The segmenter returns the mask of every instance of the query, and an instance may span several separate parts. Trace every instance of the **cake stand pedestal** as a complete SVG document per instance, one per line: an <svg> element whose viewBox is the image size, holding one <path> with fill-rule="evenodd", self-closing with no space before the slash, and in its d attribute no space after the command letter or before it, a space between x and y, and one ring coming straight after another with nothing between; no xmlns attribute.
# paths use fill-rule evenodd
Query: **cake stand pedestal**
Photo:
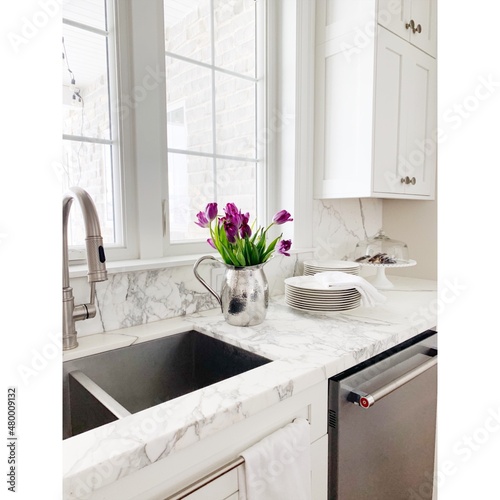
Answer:
<svg viewBox="0 0 500 500"><path fill-rule="evenodd" d="M410 267L416 265L416 260L409 260L407 261L399 261L394 264L384 264L360 263L361 266L376 268L377 272L375 276L367 278L370 283L378 289L385 290L389 290L394 287L393 283L388 279L385 273L387 268L397 268Z"/></svg>

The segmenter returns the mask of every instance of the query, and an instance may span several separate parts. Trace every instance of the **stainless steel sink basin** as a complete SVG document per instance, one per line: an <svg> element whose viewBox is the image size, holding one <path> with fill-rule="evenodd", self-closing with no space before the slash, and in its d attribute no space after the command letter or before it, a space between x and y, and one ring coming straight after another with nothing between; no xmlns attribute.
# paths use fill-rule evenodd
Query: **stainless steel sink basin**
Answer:
<svg viewBox="0 0 500 500"><path fill-rule="evenodd" d="M195 331L189 331L158 339L74 360L63 363L63 437L67 438L124 417L247 371L270 362L270 360Z"/></svg>

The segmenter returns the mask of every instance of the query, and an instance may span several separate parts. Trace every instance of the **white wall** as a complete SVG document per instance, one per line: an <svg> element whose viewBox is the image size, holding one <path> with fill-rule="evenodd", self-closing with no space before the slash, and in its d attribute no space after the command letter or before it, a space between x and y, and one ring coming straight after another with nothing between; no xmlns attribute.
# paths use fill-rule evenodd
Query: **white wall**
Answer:
<svg viewBox="0 0 500 500"><path fill-rule="evenodd" d="M382 217L384 230L389 237L406 242L409 248L410 258L417 261L417 265L413 267L392 270L387 274L393 274L435 280L437 279L437 201L405 200L391 200L383 200L383 212Z"/></svg>

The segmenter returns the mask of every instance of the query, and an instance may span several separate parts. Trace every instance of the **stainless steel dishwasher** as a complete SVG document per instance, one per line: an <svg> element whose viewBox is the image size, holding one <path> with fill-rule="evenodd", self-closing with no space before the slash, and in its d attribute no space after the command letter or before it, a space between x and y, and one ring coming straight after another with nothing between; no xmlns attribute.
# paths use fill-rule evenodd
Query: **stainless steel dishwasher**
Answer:
<svg viewBox="0 0 500 500"><path fill-rule="evenodd" d="M434 468L437 393L437 333L432 329L334 377L329 380L329 419L328 436L329 448L328 494L329 500L388 500L431 499Z"/></svg>

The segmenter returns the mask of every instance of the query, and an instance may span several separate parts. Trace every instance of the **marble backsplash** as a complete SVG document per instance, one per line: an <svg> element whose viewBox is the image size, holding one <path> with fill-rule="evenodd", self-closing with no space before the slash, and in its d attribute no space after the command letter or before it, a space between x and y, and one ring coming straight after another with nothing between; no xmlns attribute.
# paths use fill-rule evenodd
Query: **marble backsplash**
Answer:
<svg viewBox="0 0 500 500"><path fill-rule="evenodd" d="M180 266L157 269L109 274L108 281L96 284L97 314L95 318L77 323L77 329L80 336L100 333L184 315L217 307L217 302L195 278L191 266ZM313 240L314 252L300 252L289 257L277 256L266 265L265 270L272 296L284 294L284 278L302 274L304 260L312 258L325 259L337 259L348 258L358 241L375 234L382 226L382 201L372 199L314 200L313 215ZM76 303L86 302L88 298L88 287L86 278L75 278L70 281L73 287ZM200 268L201 275L208 277L210 273L210 264L204 264L205 269Z"/></svg>
<svg viewBox="0 0 500 500"><path fill-rule="evenodd" d="M378 230L382 228L382 199L358 199L315 200L313 207L313 245L315 249L315 258L322 259L350 259L357 243L366 238L375 235Z"/></svg>

